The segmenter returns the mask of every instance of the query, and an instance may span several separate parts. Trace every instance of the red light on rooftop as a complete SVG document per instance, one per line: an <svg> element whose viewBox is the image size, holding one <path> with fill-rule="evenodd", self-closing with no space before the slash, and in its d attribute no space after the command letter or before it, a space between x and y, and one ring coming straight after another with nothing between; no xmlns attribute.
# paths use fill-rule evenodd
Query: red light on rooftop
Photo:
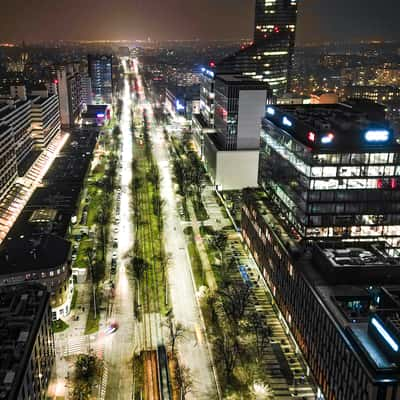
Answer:
<svg viewBox="0 0 400 400"><path fill-rule="evenodd" d="M309 132L307 136L308 140L312 142L315 142L316 136L317 135L313 132Z"/></svg>

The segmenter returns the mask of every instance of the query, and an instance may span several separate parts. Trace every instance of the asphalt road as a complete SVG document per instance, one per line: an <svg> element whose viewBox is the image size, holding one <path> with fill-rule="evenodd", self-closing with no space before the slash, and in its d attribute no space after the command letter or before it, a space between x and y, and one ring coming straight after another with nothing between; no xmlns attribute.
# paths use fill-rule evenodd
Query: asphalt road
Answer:
<svg viewBox="0 0 400 400"><path fill-rule="evenodd" d="M110 314L107 323L108 325L114 322L118 324L118 329L114 334L104 335L105 345L105 358L108 368L108 373L105 398L112 400L132 400L133 378L132 363L134 344L134 309L133 305L134 293L134 280L128 272L126 265L128 261L127 254L133 245L133 229L131 220L130 189L130 184L132 176L131 164L132 158L131 107L131 92L129 86L128 78L125 78L125 85L123 97L123 107L120 124L122 139L121 197L120 204L120 219L118 225L118 232L114 232L113 226L113 237L118 236L118 244L117 257L118 261L117 274L115 278L115 297L111 303ZM124 62L125 70L127 70L126 62Z"/></svg>
<svg viewBox="0 0 400 400"><path fill-rule="evenodd" d="M182 323L186 330L184 339L178 343L179 358L182 364L189 367L193 381L193 390L187 397L188 399L209 400L215 398L216 389L214 377L211 366L211 361L207 343L205 338L196 297L196 292L192 278L190 261L187 251L186 242L177 208L177 201L173 185L168 151L162 128L156 125L153 115L151 105L143 98L143 105L147 108L152 128L153 153L160 169L161 183L161 197L166 202L163 210L165 219L164 230L166 252L170 258L168 273L170 292L170 302L176 322Z"/></svg>

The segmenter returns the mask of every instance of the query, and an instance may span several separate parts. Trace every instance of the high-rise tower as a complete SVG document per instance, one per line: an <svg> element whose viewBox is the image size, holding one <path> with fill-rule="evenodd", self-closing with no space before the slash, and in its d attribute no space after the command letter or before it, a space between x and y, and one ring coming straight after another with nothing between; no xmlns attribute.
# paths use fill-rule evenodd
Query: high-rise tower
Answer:
<svg viewBox="0 0 400 400"><path fill-rule="evenodd" d="M233 55L221 61L217 66L216 73L240 73L257 80L263 81L269 84L275 95L282 95L289 89L293 59L295 40L297 13L297 4L298 0L256 0L255 13L254 41L249 47L242 49Z"/></svg>

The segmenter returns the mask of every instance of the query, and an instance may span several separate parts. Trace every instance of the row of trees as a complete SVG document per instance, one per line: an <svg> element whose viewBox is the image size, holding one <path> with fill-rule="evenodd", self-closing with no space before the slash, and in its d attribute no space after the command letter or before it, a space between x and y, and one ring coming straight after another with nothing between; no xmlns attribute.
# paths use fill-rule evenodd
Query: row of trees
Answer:
<svg viewBox="0 0 400 400"><path fill-rule="evenodd" d="M176 346L178 342L185 337L186 331L183 325L179 322L175 321L172 311L168 311L164 324L168 332L168 340L170 355L174 369L173 373L174 377L175 392L179 392L180 400L184 400L188 394L192 392L193 386L193 381L190 368L179 362Z"/></svg>
<svg viewBox="0 0 400 400"><path fill-rule="evenodd" d="M219 276L219 286L216 291L208 294L206 300L213 328L213 341L214 355L220 371L222 371L222 379L225 390L229 391L229 387L236 383L242 387L243 393L249 394L249 386L253 386L254 382L262 382L262 362L265 350L269 343L272 332L265 319L259 312L255 311L252 293L252 287L248 283L237 279L238 269L238 260L231 256L227 256L226 251L228 243L228 237L225 231L214 232L210 241L220 260L216 264L216 272ZM238 382L235 371L241 365L240 382Z"/></svg>

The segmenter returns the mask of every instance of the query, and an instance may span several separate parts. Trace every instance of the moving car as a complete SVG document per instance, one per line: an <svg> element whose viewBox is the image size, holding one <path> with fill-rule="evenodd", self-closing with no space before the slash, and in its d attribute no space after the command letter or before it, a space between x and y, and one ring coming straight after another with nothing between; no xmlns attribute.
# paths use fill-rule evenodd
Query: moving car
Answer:
<svg viewBox="0 0 400 400"><path fill-rule="evenodd" d="M108 335L109 335L115 332L118 328L118 323L116 322L112 322L105 330L105 334Z"/></svg>

